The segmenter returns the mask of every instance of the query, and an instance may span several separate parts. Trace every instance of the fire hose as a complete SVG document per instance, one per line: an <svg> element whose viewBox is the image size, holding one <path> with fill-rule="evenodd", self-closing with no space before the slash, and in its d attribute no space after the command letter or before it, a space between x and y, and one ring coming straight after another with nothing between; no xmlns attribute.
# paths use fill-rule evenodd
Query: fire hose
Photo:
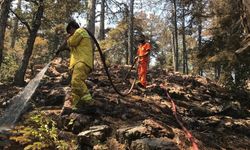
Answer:
<svg viewBox="0 0 250 150"><path fill-rule="evenodd" d="M195 137L193 137L191 133L183 124L178 117L177 114L176 106L173 99L170 96L166 89L161 85L160 87L164 90L164 94L166 95L168 100L171 102L172 110L174 116L177 122L181 127L185 134L187 138L192 144L192 146L193 150L199 150L198 145L197 145Z"/></svg>
<svg viewBox="0 0 250 150"><path fill-rule="evenodd" d="M116 87L113 82L109 72L108 69L107 64L106 66L105 58L102 52L99 44L95 37L91 32L86 29L85 29L93 40L96 45L100 55L104 68L105 71L111 84L111 85L115 91L115 92L121 96L126 96L130 94L135 84L136 80L135 78L134 80L130 88L129 87L129 91L125 93L120 92Z"/></svg>
<svg viewBox="0 0 250 150"><path fill-rule="evenodd" d="M131 72L133 68L137 61L137 59L134 59L134 60L129 70L125 76L123 80L124 82L126 80L128 76Z"/></svg>

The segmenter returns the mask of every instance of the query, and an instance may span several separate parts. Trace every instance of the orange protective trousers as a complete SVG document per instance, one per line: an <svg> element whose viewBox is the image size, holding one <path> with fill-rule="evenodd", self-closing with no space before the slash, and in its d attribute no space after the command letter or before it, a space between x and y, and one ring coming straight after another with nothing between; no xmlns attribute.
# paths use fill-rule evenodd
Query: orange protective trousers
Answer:
<svg viewBox="0 0 250 150"><path fill-rule="evenodd" d="M147 83L147 79L146 78L147 74L148 62L147 60L139 60L138 69L138 77L141 84L145 87L146 87Z"/></svg>

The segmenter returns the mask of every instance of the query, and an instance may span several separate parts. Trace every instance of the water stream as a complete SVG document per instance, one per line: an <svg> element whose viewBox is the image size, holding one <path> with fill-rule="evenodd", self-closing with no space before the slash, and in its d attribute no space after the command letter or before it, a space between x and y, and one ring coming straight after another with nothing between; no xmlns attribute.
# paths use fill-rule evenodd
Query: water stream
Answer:
<svg viewBox="0 0 250 150"><path fill-rule="evenodd" d="M13 127L15 123L18 119L27 105L29 100L30 100L35 91L44 75L48 68L50 64L49 62L36 76L36 77L31 80L24 89L17 94L17 95L10 99L10 106L4 111L3 116L0 117L0 131L2 130L6 130Z"/></svg>

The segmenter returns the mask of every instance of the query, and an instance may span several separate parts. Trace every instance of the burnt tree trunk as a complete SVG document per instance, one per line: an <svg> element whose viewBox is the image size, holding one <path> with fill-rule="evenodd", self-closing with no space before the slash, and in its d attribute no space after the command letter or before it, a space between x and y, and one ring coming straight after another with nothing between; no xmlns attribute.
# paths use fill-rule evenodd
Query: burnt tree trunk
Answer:
<svg viewBox="0 0 250 150"><path fill-rule="evenodd" d="M202 44L201 46L202 38L202 34L201 36L202 30L202 23L200 19L199 18L198 24L199 22L198 27L198 51L201 52L201 48ZM203 71L201 67L202 66L199 66L199 70L197 71L199 71L199 75L201 75L202 77L203 73Z"/></svg>
<svg viewBox="0 0 250 150"><path fill-rule="evenodd" d="M183 74L188 74L188 63L187 65L188 61L186 45L186 34L185 19L185 7L183 3L182 14L182 34L183 50Z"/></svg>
<svg viewBox="0 0 250 150"><path fill-rule="evenodd" d="M238 0L239 7L241 8L241 23L244 29L244 40L243 40L241 45L243 46L240 49L236 50L236 54L241 54L238 56L243 56L250 55L250 1L248 0Z"/></svg>
<svg viewBox="0 0 250 150"><path fill-rule="evenodd" d="M88 18L87 23L87 28L94 36L95 34L95 16L96 12L95 14L96 6L96 0L88 0L88 9L87 20Z"/></svg>
<svg viewBox="0 0 250 150"><path fill-rule="evenodd" d="M241 0L241 4L243 9L242 19L242 23L244 27L245 31L246 34L250 34L250 1L248 0Z"/></svg>
<svg viewBox="0 0 250 150"><path fill-rule="evenodd" d="M38 29L39 29L41 24L41 20L43 16L44 10L44 4L43 0L39 0L38 8L33 17L32 23L30 28L29 29L29 36L27 40L26 47L24 52L22 61L21 65L17 71L14 78L14 84L17 85L22 86L25 84L24 79L25 73L27 69L30 57L31 57L35 40L37 35Z"/></svg>
<svg viewBox="0 0 250 150"><path fill-rule="evenodd" d="M173 13L174 17L174 25L175 37L174 35L175 39L175 48L174 55L175 59L174 66L174 71L178 71L179 69L179 55L178 40L178 34L177 19L177 5L176 0L173 0L174 8L174 15Z"/></svg>
<svg viewBox="0 0 250 150"><path fill-rule="evenodd" d="M0 3L0 67L3 61L3 56L4 42L5 32L7 24L7 22L10 6L12 1L10 0L2 0Z"/></svg>
<svg viewBox="0 0 250 150"><path fill-rule="evenodd" d="M98 39L100 40L104 40L105 38L105 0L101 0L101 5L100 20L100 27Z"/></svg>
<svg viewBox="0 0 250 150"><path fill-rule="evenodd" d="M199 15L198 17L197 15L198 29L198 51L201 52L202 48L202 20L201 15ZM198 8L199 14L203 14L202 13L203 11L202 8L202 0L198 0ZM203 70L201 66L199 66L198 71L199 71L199 75L203 76L201 75L203 75Z"/></svg>
<svg viewBox="0 0 250 150"><path fill-rule="evenodd" d="M11 41L10 48L14 48L15 46L17 36L18 30L18 20L19 22L18 18L15 18L13 24L13 29L11 35ZM21 4L22 0L18 0L16 11L20 11L21 9Z"/></svg>
<svg viewBox="0 0 250 150"><path fill-rule="evenodd" d="M134 52L133 45L134 41L133 43L134 39L134 19L133 21L134 15L134 0L130 0L129 9L128 27L128 48L129 56L130 64L133 64Z"/></svg>
<svg viewBox="0 0 250 150"><path fill-rule="evenodd" d="M125 51L126 55L126 59L125 57L126 60L126 64L129 65L130 61L129 60L129 53L128 42L125 41L124 46L125 44L126 53ZM129 22L128 21L129 12L128 7L125 3L124 5L125 9L124 14L124 18L125 22ZM125 38L128 39L128 34L125 34Z"/></svg>
<svg viewBox="0 0 250 150"><path fill-rule="evenodd" d="M175 35L173 30L171 35L172 41L172 56L173 68L175 65L175 52L176 50L175 45L176 47L175 42Z"/></svg>

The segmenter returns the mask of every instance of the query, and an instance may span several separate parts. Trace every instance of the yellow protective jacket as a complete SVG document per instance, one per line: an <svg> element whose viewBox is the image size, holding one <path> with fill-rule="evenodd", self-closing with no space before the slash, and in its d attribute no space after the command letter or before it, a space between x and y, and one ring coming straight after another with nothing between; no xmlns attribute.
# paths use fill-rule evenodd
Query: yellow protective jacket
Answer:
<svg viewBox="0 0 250 150"><path fill-rule="evenodd" d="M88 33L85 29L81 28L78 28L74 33L72 36L71 35L67 41L67 43L70 49L70 64L69 69L73 68L76 63L81 62L85 63L86 65L92 69L93 69L93 50L92 43L90 37Z"/></svg>

